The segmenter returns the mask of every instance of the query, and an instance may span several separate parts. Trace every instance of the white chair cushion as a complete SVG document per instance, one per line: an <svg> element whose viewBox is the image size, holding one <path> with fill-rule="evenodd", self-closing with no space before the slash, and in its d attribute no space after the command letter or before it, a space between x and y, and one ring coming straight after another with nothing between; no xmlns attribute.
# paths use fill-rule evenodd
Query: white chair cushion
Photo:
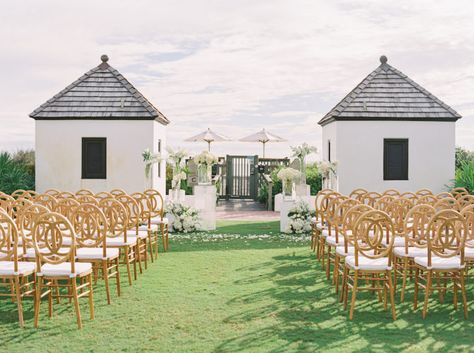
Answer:
<svg viewBox="0 0 474 353"><path fill-rule="evenodd" d="M80 248L76 249L76 258L80 260L87 260L89 259L94 260L99 259L104 259L103 253L103 249L101 248ZM109 260L112 259L117 258L119 255L119 249L117 248L106 248L106 255L105 259Z"/></svg>
<svg viewBox="0 0 474 353"><path fill-rule="evenodd" d="M431 261L431 268L428 268L428 257L415 257L414 259L415 263L423 267L430 269L438 269L442 270L449 269L459 269L464 268L464 264L461 264L460 257L456 256L445 258L436 256L432 256Z"/></svg>
<svg viewBox="0 0 474 353"><path fill-rule="evenodd" d="M34 248L27 248L25 254L23 254L23 258L32 259L33 259L36 257L36 253ZM69 250L69 248L60 248L59 252L62 253L68 252ZM40 249L40 252L43 253L48 253L49 251L49 249L43 248L45 249Z"/></svg>
<svg viewBox="0 0 474 353"><path fill-rule="evenodd" d="M92 270L92 264L88 263L80 263L78 262L74 264L75 268L75 273L71 273L71 263L69 262L58 264L44 264L41 268L41 273L37 274L49 277L61 276L65 276L74 277L86 274Z"/></svg>
<svg viewBox="0 0 474 353"><path fill-rule="evenodd" d="M149 228L148 225L141 225L139 226L139 230L144 231L149 231L147 230L155 231L159 229L159 225L157 224L151 224Z"/></svg>
<svg viewBox="0 0 474 353"><path fill-rule="evenodd" d="M146 230L139 230L138 233L138 237L141 239L147 239L148 237L148 231ZM128 238L129 236L136 237L137 235L136 231L134 230L128 230L127 233Z"/></svg>
<svg viewBox="0 0 474 353"><path fill-rule="evenodd" d="M118 237L111 238L113 237L107 238L106 243L107 247L118 247L127 245L132 246L136 245L138 239L134 236L127 236L127 240L126 244L123 236L118 236Z"/></svg>
<svg viewBox="0 0 474 353"><path fill-rule="evenodd" d="M405 245L405 238L403 237L396 236L393 243L393 247L404 247ZM387 243L386 238L384 238L383 243L384 246L387 246Z"/></svg>
<svg viewBox="0 0 474 353"><path fill-rule="evenodd" d="M464 252L465 258L466 258L470 260L474 260L474 248L470 247L465 247L465 254Z"/></svg>
<svg viewBox="0 0 474 353"><path fill-rule="evenodd" d="M162 220L161 217L155 217L151 219L151 224L168 224L168 220L165 216Z"/></svg>
<svg viewBox="0 0 474 353"><path fill-rule="evenodd" d="M328 237L329 235L329 230L327 229L322 229L321 232L321 236L324 237Z"/></svg>
<svg viewBox="0 0 474 353"><path fill-rule="evenodd" d="M358 259L358 267L355 266L355 256L347 256L345 261L348 266L354 269L361 270L368 270L366 271L372 270L381 271L386 270L390 270L393 268L390 266L388 266L388 258L384 257L375 259L371 259L363 256L364 255L359 254Z"/></svg>
<svg viewBox="0 0 474 353"><path fill-rule="evenodd" d="M403 247L395 247L393 250L394 254L399 257L407 257L411 258L418 257L426 257L427 255L427 248L409 247L408 250L408 254L406 253L404 245Z"/></svg>
<svg viewBox="0 0 474 353"><path fill-rule="evenodd" d="M326 242L328 245L335 246L342 244L343 244L344 239L343 236L339 235L338 237L338 241L336 241L336 237L334 236L330 236L326 237Z"/></svg>
<svg viewBox="0 0 474 353"><path fill-rule="evenodd" d="M32 273L35 271L36 265L34 262L23 262L19 261L18 264L18 270L17 274L20 275L27 275ZM0 261L0 275L5 275L10 276L15 275L14 266L14 262L12 261Z"/></svg>
<svg viewBox="0 0 474 353"><path fill-rule="evenodd" d="M345 247L343 246L337 246L336 249L336 254L338 254L340 256L345 257L350 255L354 255L354 252L355 250L353 246L348 246L347 252L345 251Z"/></svg>

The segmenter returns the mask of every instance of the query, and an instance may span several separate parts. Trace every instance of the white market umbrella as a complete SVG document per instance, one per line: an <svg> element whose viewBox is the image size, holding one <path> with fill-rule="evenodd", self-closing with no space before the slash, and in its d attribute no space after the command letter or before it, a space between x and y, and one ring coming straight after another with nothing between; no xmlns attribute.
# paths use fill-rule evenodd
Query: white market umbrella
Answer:
<svg viewBox="0 0 474 353"><path fill-rule="evenodd" d="M286 140L278 136L267 131L266 131L264 127L262 130L254 134L245 137L239 140L239 141L248 142L261 142L263 146L263 158L265 158L265 146L267 142L282 142L286 141Z"/></svg>
<svg viewBox="0 0 474 353"><path fill-rule="evenodd" d="M213 142L230 141L231 140L227 137L223 135L216 133L209 128L207 130L201 133L186 139L184 140L186 141L195 142L204 141L208 143L208 151L210 151L211 142Z"/></svg>

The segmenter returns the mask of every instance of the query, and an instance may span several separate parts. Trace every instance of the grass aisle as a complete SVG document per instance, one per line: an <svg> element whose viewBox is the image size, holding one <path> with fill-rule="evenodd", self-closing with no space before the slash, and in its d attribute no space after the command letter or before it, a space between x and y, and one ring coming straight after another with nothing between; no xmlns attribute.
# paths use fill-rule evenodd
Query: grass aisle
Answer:
<svg viewBox="0 0 474 353"><path fill-rule="evenodd" d="M226 222L210 236L210 241L202 241L203 235L197 235L196 241L183 237L172 240L172 251L161 256L131 288L125 285L121 299L114 297L112 305L106 305L103 287L97 288L95 295L96 319L90 322L87 316L87 306L82 307L84 326L82 331L77 331L72 308L66 304L55 305L55 317L49 321L47 317L47 304L43 303L40 330L33 330L31 303L25 303L27 328L22 330L17 327L15 306L5 300L0 301L0 347L6 352L141 352L292 352L401 351L411 352L434 351L469 351L474 340L474 325L472 320L464 321L461 311L455 312L449 304L439 305L434 295L427 320L423 321L420 312L413 313L411 309L412 290L404 305L397 305L399 318L395 323L371 295L362 296L356 311L354 322L349 322L323 272L306 245L279 238L276 224L247 224ZM222 234L250 234L241 239L231 239ZM252 239L269 233L271 238ZM472 296L469 297L472 312Z"/></svg>

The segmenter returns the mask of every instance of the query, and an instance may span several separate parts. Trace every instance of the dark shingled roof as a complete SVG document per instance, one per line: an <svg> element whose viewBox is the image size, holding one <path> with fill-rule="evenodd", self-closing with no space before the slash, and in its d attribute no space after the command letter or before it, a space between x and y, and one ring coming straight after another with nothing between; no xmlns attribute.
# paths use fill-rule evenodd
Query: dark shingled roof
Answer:
<svg viewBox="0 0 474 353"><path fill-rule="evenodd" d="M461 117L457 112L399 71L388 64L386 56L380 57L381 65L372 72L326 115L317 124L325 125L333 121L356 120L393 120L438 121L455 121Z"/></svg>
<svg viewBox="0 0 474 353"><path fill-rule="evenodd" d="M107 63L108 57L104 54L101 58L102 64L91 70L43 104L31 113L30 117L37 120L155 120L165 125L169 123L168 119L155 107L121 74Z"/></svg>

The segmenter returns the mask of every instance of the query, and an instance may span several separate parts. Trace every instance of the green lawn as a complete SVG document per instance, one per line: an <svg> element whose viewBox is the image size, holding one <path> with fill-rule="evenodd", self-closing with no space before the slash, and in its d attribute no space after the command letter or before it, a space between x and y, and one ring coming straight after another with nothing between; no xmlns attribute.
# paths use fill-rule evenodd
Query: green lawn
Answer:
<svg viewBox="0 0 474 353"><path fill-rule="evenodd" d="M26 303L26 329L18 329L15 307L8 299L0 301L0 346L4 352L142 352L291 352L402 351L411 352L434 351L469 351L474 341L474 320L464 320L461 310L455 312L450 304L440 305L434 296L427 320L421 320L421 312L413 313L411 309L412 293L410 289L406 304L397 305L399 319L394 323L373 295L362 296L356 311L354 322L350 322L325 278L320 266L314 259L306 243L293 241L279 236L278 223L221 222L218 230L210 235L211 240L205 241L204 235L197 235L197 241L185 236L171 240L171 252L162 255L131 288L124 284L122 298L114 297L111 305L106 305L103 288L99 286L95 292L96 320L90 321L87 316L87 305L83 306L84 329L77 330L72 307L65 303L55 306L55 317L49 321L44 301L39 330L33 328L31 303ZM248 238L232 239L227 236L219 237L224 234L249 234ZM469 285L470 308L473 308L473 285Z"/></svg>

